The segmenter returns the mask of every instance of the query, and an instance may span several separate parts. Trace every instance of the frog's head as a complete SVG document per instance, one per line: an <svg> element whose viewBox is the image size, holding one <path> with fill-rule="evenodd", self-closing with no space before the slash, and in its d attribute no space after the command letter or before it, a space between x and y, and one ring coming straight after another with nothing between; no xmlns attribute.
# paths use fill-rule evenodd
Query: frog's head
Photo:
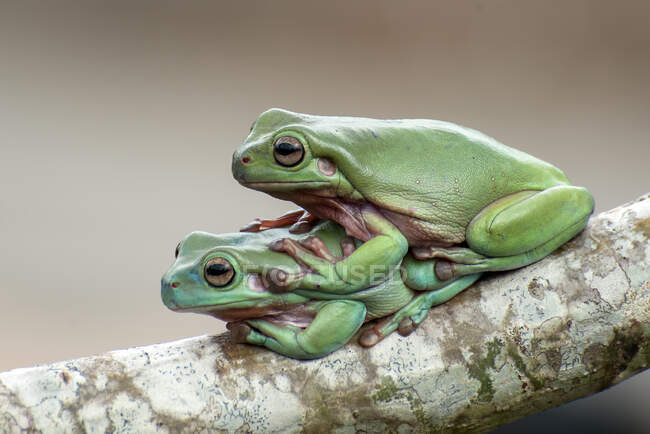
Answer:
<svg viewBox="0 0 650 434"><path fill-rule="evenodd" d="M348 183L338 169L334 159L339 157L345 146L338 146L339 139L336 133L336 126L327 124L329 118L295 113L280 109L270 109L262 114L254 123L246 140L233 155L232 169L234 178L244 186L265 192L284 199L294 200L296 192L319 192L323 196L340 196L343 190L348 190Z"/></svg>
<svg viewBox="0 0 650 434"><path fill-rule="evenodd" d="M172 310L209 314L226 321L234 321L276 313L292 305L304 303L307 299L298 295L276 294L269 292L262 276L269 267L280 267L284 270L295 272L299 271L299 266L290 258L285 255L269 251L267 246L272 235L239 233L233 234L215 235L204 232L192 232L177 247L175 261L162 278L161 294L164 304Z"/></svg>

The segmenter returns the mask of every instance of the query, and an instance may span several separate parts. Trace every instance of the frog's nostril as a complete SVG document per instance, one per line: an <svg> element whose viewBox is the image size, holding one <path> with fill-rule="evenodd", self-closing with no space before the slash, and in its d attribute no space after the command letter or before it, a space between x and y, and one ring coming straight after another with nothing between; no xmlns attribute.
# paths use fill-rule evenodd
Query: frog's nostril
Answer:
<svg viewBox="0 0 650 434"><path fill-rule="evenodd" d="M181 284L178 282L172 282L171 285L172 288L175 288L179 286Z"/></svg>
<svg viewBox="0 0 650 434"><path fill-rule="evenodd" d="M241 160L242 163L245 164L249 163L250 161L250 157L246 156L244 156Z"/></svg>

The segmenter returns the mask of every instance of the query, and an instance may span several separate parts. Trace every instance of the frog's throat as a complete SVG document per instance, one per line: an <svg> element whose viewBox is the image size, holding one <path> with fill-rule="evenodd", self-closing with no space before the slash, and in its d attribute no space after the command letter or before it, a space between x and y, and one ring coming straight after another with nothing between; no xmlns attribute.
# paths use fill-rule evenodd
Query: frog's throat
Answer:
<svg viewBox="0 0 650 434"><path fill-rule="evenodd" d="M337 198L323 197L312 195L305 195L293 201L302 207L312 214L322 219L331 220L335 221L345 228L347 234L364 242L369 240L373 236L367 228L362 216L361 208L370 204L367 202L350 202L341 200Z"/></svg>
<svg viewBox="0 0 650 434"><path fill-rule="evenodd" d="M216 310L200 312L207 314L224 321L231 322L242 321L248 319L262 319L280 325L292 325L300 327L306 327L313 319L317 312L307 307L310 302L291 306L274 305L253 307L237 309Z"/></svg>
<svg viewBox="0 0 650 434"><path fill-rule="evenodd" d="M367 227L364 220L363 213L374 213L389 221L399 229L411 245L421 245L447 247L464 241L464 231L458 231L446 237L436 236L427 227L432 223L398 210L382 209L377 205L362 198L342 198L338 196L330 197L326 191L323 195L310 191L304 191L297 195L295 191L291 195L272 193L274 197L292 201L306 210L313 215L326 220L333 220L345 228L347 234L364 242L375 236Z"/></svg>

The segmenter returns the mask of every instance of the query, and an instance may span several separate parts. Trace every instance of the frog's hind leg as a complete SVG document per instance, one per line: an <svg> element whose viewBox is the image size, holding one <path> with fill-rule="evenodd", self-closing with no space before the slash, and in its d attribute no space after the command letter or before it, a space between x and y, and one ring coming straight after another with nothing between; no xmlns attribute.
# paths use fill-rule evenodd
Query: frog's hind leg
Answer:
<svg viewBox="0 0 650 434"><path fill-rule="evenodd" d="M358 301L348 300L336 300L319 303L321 304L316 306L317 314L309 325L305 328L289 325L279 325L263 319L252 319L237 323L228 323L234 341L238 342L264 346L276 352L298 359L312 359L322 357L343 346L359 329L363 323L366 316L366 308L364 304Z"/></svg>
<svg viewBox="0 0 650 434"><path fill-rule="evenodd" d="M513 194L496 201L485 208L471 221L466 234L466 240L469 247L474 251L490 257L511 257L526 253L548 243L559 246L583 229L589 216L593 212L594 200L590 193L584 188L572 186L557 186L541 191L526 191ZM561 242L551 242L559 239L565 240Z"/></svg>
<svg viewBox="0 0 650 434"><path fill-rule="evenodd" d="M447 285L439 289L425 292L419 295L412 300L405 306L389 317L362 333L358 341L362 346L369 347L374 345L386 336L396 330L403 336L406 336L413 332L426 317L431 307L444 303L452 298L470 286L480 277L482 273L475 273L477 274L468 275L447 283Z"/></svg>
<svg viewBox="0 0 650 434"><path fill-rule="evenodd" d="M593 198L584 188L571 186L557 186L541 191L523 191L505 197L487 206L471 221L466 233L466 239L469 249L461 248L447 249L447 254L434 252L428 256L439 258L433 266L435 276L441 280L445 280L482 271L499 271L515 269L535 262L543 258L572 238L584 228L594 206ZM416 257L423 259L426 255L421 252L413 252Z"/></svg>

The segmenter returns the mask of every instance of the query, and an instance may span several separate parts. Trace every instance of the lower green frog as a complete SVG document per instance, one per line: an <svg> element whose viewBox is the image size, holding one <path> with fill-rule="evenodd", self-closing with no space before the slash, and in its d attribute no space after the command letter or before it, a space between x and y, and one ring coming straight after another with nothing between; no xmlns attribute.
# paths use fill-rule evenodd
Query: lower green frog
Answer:
<svg viewBox="0 0 650 434"><path fill-rule="evenodd" d="M375 280L381 283L344 294L333 294L312 289L297 289L291 292L273 293L271 279L286 279L288 275L300 276L309 272L308 267L285 254L272 251L267 247L276 239L291 239L322 256L334 260L349 257L362 242L347 236L342 226L330 221L318 223L308 234L294 234L283 228L254 233L240 233L215 235L204 232L192 232L177 246L175 262L162 278L161 296L166 306L174 311L204 313L226 321L235 341L263 346L276 352L298 359L310 359L322 357L341 347L354 336L365 322L380 318L377 323L362 333L359 340L362 346L372 346L385 336L396 330L403 335L408 335L422 322L431 307L445 302L475 282L481 273L461 277L436 290L417 292L406 286L402 280L419 262L408 255L400 264L376 265L374 272L381 275ZM275 276L270 270L288 274Z"/></svg>

